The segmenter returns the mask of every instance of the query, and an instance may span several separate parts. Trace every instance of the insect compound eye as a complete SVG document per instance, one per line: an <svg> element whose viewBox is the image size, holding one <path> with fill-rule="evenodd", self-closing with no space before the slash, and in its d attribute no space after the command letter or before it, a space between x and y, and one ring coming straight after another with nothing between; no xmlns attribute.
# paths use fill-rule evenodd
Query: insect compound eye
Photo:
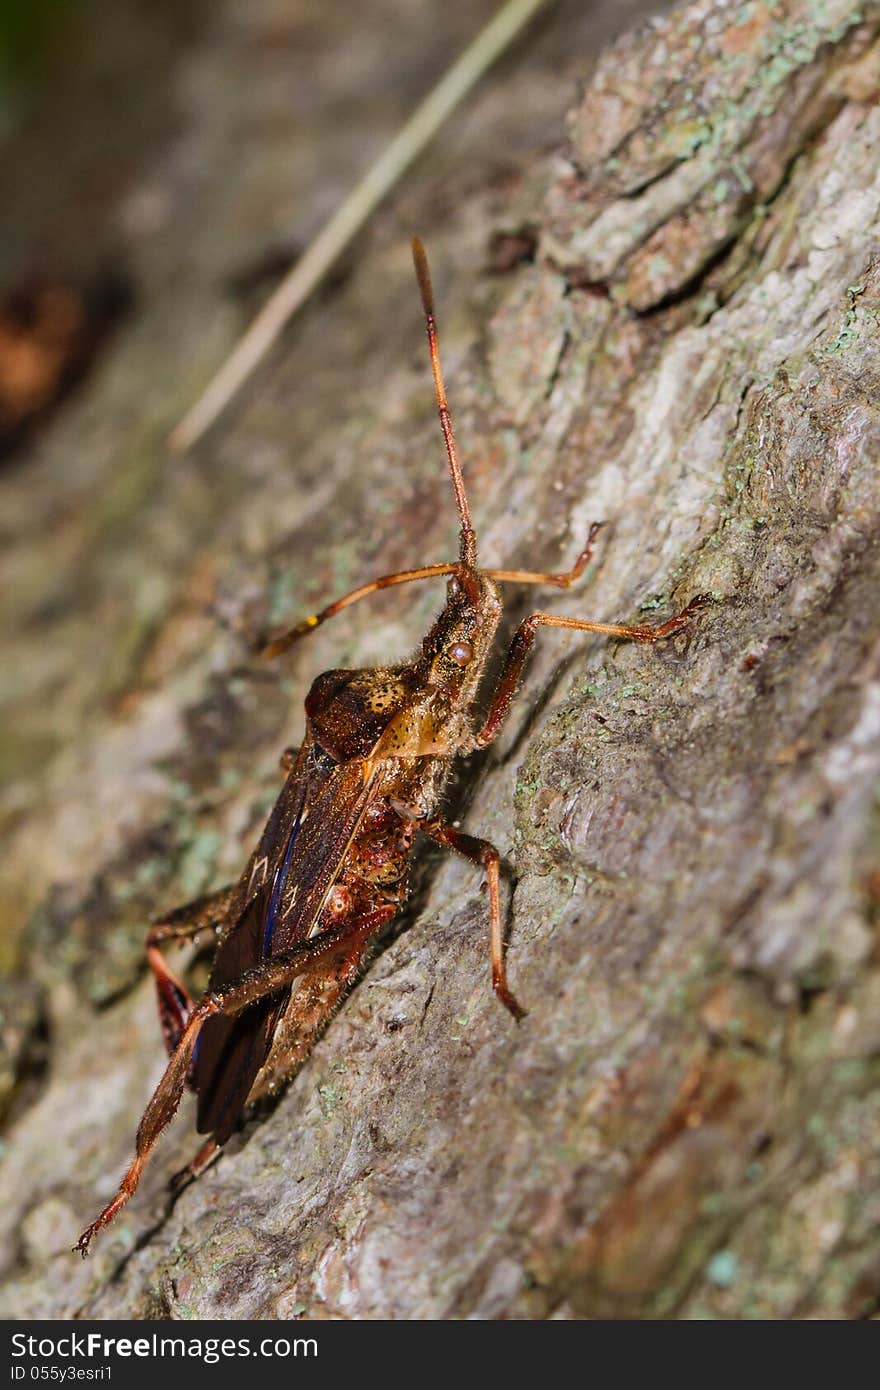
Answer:
<svg viewBox="0 0 880 1390"><path fill-rule="evenodd" d="M448 650L447 654L450 660L462 667L467 666L473 658L473 648L470 642L464 641L460 641L453 644Z"/></svg>
<svg viewBox="0 0 880 1390"><path fill-rule="evenodd" d="M461 581L456 576L452 576L448 581L447 590L449 597L452 598L458 597L462 591Z"/></svg>

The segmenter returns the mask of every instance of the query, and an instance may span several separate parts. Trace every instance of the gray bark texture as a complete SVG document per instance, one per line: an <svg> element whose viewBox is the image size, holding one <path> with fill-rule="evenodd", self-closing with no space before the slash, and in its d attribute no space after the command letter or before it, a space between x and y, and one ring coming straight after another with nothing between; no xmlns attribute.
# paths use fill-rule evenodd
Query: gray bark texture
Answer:
<svg viewBox="0 0 880 1390"><path fill-rule="evenodd" d="M162 116L143 114L138 157L91 184L82 169L41 208L20 205L4 235L10 255L35 221L79 257L125 253L138 301L84 386L3 478L4 706L3 1073L7 1126L0 1172L4 1316L351 1318L872 1318L880 1305L880 800L880 334L880 4L875 0L697 0L640 23L592 61L592 44L627 7L563 5L498 70L358 243L340 281L308 307L249 393L190 460L169 460L161 442L253 310L229 284L295 227L308 236L438 70L412 64L427 9L437 9L432 65L453 54L491 6L378 4L375 31L361 32L351 3L324 7L339 31L308 30L309 6L216 4L170 59L154 41ZM510 982L530 1013L517 1027L489 990L485 895L471 866L429 850L420 857L412 903L272 1114L250 1121L215 1166L171 1204L166 1181L197 1147L189 1100L157 1150L136 1196L84 1262L65 1252L115 1188L163 1057L141 946L148 918L238 875L279 786L278 753L301 736L303 695L319 670L400 659L416 646L443 592L427 585L374 597L271 665L253 656L253 638L376 574L451 557L456 535L407 245L418 230L431 252L447 381L484 564L563 570L596 518L609 523L587 577L569 593L510 590L509 627L533 607L602 620L660 621L701 592L712 599L685 634L651 648L544 630L501 740L461 768L447 809L505 857ZM44 136L33 128L16 146L22 170Z"/></svg>

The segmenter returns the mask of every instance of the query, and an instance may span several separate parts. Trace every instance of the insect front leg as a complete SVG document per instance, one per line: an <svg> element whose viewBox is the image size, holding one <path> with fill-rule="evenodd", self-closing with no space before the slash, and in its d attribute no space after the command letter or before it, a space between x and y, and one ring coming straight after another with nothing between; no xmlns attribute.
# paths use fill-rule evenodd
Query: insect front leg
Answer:
<svg viewBox="0 0 880 1390"><path fill-rule="evenodd" d="M238 885L233 883L218 891L187 904L152 925L147 935L146 952L156 985L159 1019L167 1052L170 1056L179 1044L195 1002L183 983L168 964L160 948L166 943L192 940L207 928L216 931L226 918Z"/></svg>
<svg viewBox="0 0 880 1390"><path fill-rule="evenodd" d="M595 540L607 523L595 522L590 525L586 544L569 570L560 572L515 571L495 569L482 571L486 576L497 582L530 585L551 585L565 589L571 587L581 576L592 558Z"/></svg>
<svg viewBox="0 0 880 1390"><path fill-rule="evenodd" d="M474 748L484 748L494 740L501 728L520 680L525 663L539 627L544 626L563 628L610 636L650 644L670 636L684 628L696 612L709 602L708 595L697 595L682 611L658 626L616 624L575 619L543 613L535 613L526 618L515 632L485 720L474 740Z"/></svg>
<svg viewBox="0 0 880 1390"><path fill-rule="evenodd" d="M343 595L317 613L311 614L286 631L280 634L263 647L263 656L272 657L282 654L298 641L344 609L365 597L389 587L430 578L453 575L458 567L451 563L441 563L407 571L397 572L379 577ZM594 541L606 523L596 522L591 525L586 544L570 570L560 573L524 571L485 570L486 576L496 581L522 584L551 585L562 588L571 587L582 574L593 555Z"/></svg>
<svg viewBox="0 0 880 1390"><path fill-rule="evenodd" d="M356 938L367 939L388 916L385 909L356 921L329 929L247 972L236 981L208 993L195 1005L163 1075L144 1113L137 1132L134 1157L124 1175L117 1193L95 1220L80 1237L76 1247L84 1257L94 1236L114 1218L136 1190L144 1167L156 1142L177 1111L189 1073L196 1041L204 1023L215 1014L234 1015L261 999L281 992L305 971L324 962L342 947L343 958Z"/></svg>

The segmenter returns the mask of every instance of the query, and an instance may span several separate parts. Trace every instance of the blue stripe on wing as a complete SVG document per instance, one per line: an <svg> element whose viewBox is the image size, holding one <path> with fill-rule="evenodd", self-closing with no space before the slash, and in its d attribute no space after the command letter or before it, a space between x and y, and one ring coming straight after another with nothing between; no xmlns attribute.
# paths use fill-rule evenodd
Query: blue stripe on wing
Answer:
<svg viewBox="0 0 880 1390"><path fill-rule="evenodd" d="M292 826L283 860L276 871L272 887L264 928L262 949L264 955L268 954L284 889L289 873L294 848L302 822L302 809L300 809Z"/></svg>
<svg viewBox="0 0 880 1390"><path fill-rule="evenodd" d="M302 806L297 814L291 829L283 860L277 869L273 881L264 929L262 949L263 955L268 954L284 887L288 878L294 847L302 822ZM189 1068L194 1071L199 1055L202 1038L200 1034L197 1038Z"/></svg>

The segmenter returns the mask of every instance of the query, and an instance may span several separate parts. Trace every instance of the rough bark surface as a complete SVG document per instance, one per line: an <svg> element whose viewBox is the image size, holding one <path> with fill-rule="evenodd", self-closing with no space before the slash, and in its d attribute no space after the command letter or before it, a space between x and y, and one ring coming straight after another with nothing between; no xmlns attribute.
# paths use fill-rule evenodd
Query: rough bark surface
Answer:
<svg viewBox="0 0 880 1390"><path fill-rule="evenodd" d="M308 232L400 113L372 89L351 152L348 125L316 147L300 133L293 176L280 155L292 122L282 8L225 6L173 70L179 127L144 136L152 154L115 199L117 234L135 270L140 308L79 396L3 483L4 587L16 606L5 720L7 964L3 1036L9 1117L0 1180L5 1316L326 1317L872 1317L880 1303L880 970L878 966L880 706L880 334L880 5L839 0L698 0L642 25L608 48L561 134L560 53L586 73L591 25L571 6L499 74L360 245L344 283L310 307L251 396L190 462L168 462L160 440L240 325L228 280L292 224ZM581 590L540 597L539 607L604 619L661 618L703 591L714 600L687 634L650 650L545 631L502 741L464 769L451 810L501 848L509 867L511 981L530 1014L517 1028L488 990L485 900L469 867L428 853L412 906L272 1115L251 1123L214 1168L170 1206L164 1183L195 1146L189 1105L158 1150L137 1196L84 1264L62 1253L114 1188L162 1056L140 952L145 918L236 874L277 789L277 753L297 737L302 699L316 671L404 655L423 631L437 594L400 592L341 617L275 668L252 657L253 635L378 572L447 557L455 534L408 259L407 233L420 229L432 251L447 376L485 562L562 568L595 518L610 523ZM343 100L340 51L370 67L340 20L338 42L299 62L301 107ZM390 3L383 83L414 94L402 5ZM528 227L535 252L500 276L485 273L490 237ZM475 18L436 7L451 52ZM220 122L215 98L243 60L252 65ZM315 186L309 214L293 217L292 188Z"/></svg>

